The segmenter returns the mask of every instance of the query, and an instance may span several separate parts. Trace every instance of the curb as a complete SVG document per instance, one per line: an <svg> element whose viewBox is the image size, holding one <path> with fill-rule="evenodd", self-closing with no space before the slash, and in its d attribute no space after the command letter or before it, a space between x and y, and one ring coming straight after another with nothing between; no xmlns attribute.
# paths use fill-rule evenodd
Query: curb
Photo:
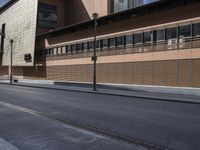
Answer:
<svg viewBox="0 0 200 150"><path fill-rule="evenodd" d="M103 84L100 83L100 84L95 85L98 87L96 88L102 89L115 90L130 91L134 91L132 90L140 92L142 91L143 93L144 91L145 90L133 89L129 87L121 87L123 86L119 87L111 85ZM80 83L76 82L78 83L70 82L56 82L58 81L54 82L54 85L67 86L83 87L89 88L93 88L93 84L89 83Z"/></svg>
<svg viewBox="0 0 200 150"><path fill-rule="evenodd" d="M188 101L180 99L175 98L175 99L170 98L166 98L162 97L162 98L150 96L142 96L126 94L120 94L108 92L92 91L83 90L67 89L58 88L52 87L48 87L32 85L13 84L12 85L12 86L25 87L35 88L44 89L54 90L61 91L66 91L75 92L86 93L102 95L116 96L132 98L149 99L147 100L157 101L174 102L178 103L195 104L196 104L200 105L200 100L199 102L195 101ZM10 85L11 87L11 84L7 83L0 83L0 84L5 85Z"/></svg>

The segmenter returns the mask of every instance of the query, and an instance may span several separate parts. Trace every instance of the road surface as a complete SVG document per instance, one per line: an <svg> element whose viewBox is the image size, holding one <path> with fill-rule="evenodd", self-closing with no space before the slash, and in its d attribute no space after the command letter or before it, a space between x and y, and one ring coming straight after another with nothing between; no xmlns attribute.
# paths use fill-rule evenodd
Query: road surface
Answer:
<svg viewBox="0 0 200 150"><path fill-rule="evenodd" d="M140 150L147 149L149 144L156 148L160 146L160 148L179 150L196 150L200 149L200 105L196 104L190 104L174 102L156 101L147 99L104 95L98 94L84 93L33 88L5 85L0 85L0 137L20 150L91 150L110 150L114 149L125 150ZM144 145L135 146L134 143L128 143L124 140L119 141L112 136L101 134L101 130L110 133L115 133L134 140L140 143L144 142ZM98 129L96 132L89 129ZM76 124L81 124L79 129Z"/></svg>

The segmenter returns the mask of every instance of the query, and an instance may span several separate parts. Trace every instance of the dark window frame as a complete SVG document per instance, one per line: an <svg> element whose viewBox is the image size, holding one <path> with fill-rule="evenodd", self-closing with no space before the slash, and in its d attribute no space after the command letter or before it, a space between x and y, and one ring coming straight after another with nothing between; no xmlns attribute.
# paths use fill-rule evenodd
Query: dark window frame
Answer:
<svg viewBox="0 0 200 150"><path fill-rule="evenodd" d="M4 45L5 37L6 23L3 23L1 28L2 36L1 34L0 48L0 52L4 52Z"/></svg>

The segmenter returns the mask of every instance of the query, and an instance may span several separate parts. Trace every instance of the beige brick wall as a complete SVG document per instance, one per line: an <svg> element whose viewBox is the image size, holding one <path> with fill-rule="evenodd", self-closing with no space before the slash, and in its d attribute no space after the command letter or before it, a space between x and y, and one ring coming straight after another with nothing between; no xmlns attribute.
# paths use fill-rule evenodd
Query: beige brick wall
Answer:
<svg viewBox="0 0 200 150"><path fill-rule="evenodd" d="M6 24L6 28L5 33L6 34L5 39L4 48L3 61L3 65L9 65L10 63L10 39L14 39L13 52L13 65L16 66L32 66L34 61L27 63L24 60L24 54L30 53L33 57L34 55L35 43L36 23L37 9L37 5L38 1L36 0L19 0L13 5L12 5L0 14L0 26L5 23Z"/></svg>
<svg viewBox="0 0 200 150"><path fill-rule="evenodd" d="M187 59L182 60L167 60L140 62L129 62L111 63L97 64L97 83L111 83L130 84L153 85L171 86L188 87L200 87L200 59L193 59L191 60ZM83 65L79 64L79 65L54 66L49 66L46 73L47 79L54 80L66 81L83 82L92 82L93 70L93 64L87 64Z"/></svg>

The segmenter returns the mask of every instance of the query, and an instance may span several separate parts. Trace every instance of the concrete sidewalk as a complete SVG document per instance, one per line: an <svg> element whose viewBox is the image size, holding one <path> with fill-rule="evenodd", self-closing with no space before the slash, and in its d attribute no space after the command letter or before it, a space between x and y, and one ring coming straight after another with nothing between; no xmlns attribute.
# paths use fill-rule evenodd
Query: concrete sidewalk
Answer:
<svg viewBox="0 0 200 150"><path fill-rule="evenodd" d="M0 137L0 150L19 150L19 149L9 143Z"/></svg>
<svg viewBox="0 0 200 150"><path fill-rule="evenodd" d="M20 80L12 85L17 86L22 86L35 88L39 88L57 90L63 90L77 92L84 92L96 94L103 94L117 96L125 97L140 98L144 98L148 100L154 100L165 101L176 102L187 103L200 104L200 89L196 88L186 88L170 87L152 86L132 85L128 85L106 84L98 84L98 91L93 91L92 88L92 84L88 83L84 83L64 82L56 82L44 80ZM3 80L5 81L0 81L0 84L5 84L9 85L9 81L7 80Z"/></svg>

